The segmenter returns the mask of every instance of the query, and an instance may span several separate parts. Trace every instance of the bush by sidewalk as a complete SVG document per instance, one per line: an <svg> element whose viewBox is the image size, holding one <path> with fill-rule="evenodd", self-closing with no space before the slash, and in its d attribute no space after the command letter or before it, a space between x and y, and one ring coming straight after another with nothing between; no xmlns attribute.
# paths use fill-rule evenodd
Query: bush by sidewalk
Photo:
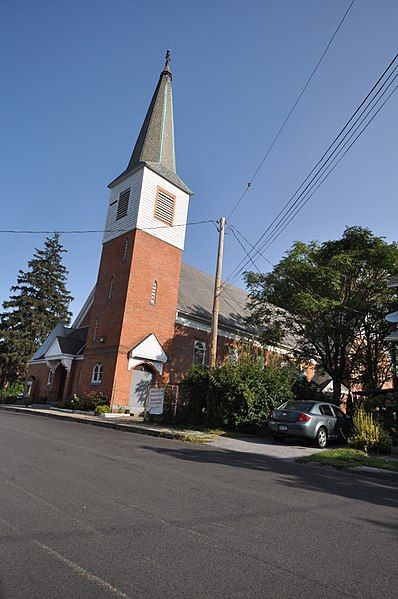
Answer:
<svg viewBox="0 0 398 599"><path fill-rule="evenodd" d="M354 433L350 437L348 441L349 446L355 449L362 450L368 453L390 454L392 445L392 439L386 430L382 427L380 423L375 420L372 414L367 412L362 405L356 411L353 417Z"/></svg>
<svg viewBox="0 0 398 599"><path fill-rule="evenodd" d="M179 421L191 424L199 424L207 422L233 430L249 432L259 432L263 430L269 414L271 410L293 396L292 388L297 376L297 369L290 364L284 365L277 361L271 361L265 368L262 361L250 356L245 356L236 363L226 362L212 370L206 367L196 365L190 369L180 385L181 399L179 410ZM212 412L208 415L208 404ZM211 398L208 403L208 393Z"/></svg>

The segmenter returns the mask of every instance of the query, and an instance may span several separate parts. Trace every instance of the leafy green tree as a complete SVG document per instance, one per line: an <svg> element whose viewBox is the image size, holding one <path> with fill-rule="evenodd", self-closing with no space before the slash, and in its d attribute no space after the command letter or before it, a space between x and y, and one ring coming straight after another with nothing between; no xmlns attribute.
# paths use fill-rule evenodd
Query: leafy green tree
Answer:
<svg viewBox="0 0 398 599"><path fill-rule="evenodd" d="M349 381L353 372L360 373L364 380L380 383L380 371L388 357L383 342L385 327L383 319L388 307L386 301L386 283L389 276L398 271L398 247L396 243L388 244L383 238L375 236L369 229L360 227L347 227L341 239L321 243L316 241L307 244L298 241L269 274L246 273L246 280L249 290L249 305L252 321L264 329L268 344L271 330L274 343L280 341L282 335L293 332L299 340L297 349L302 357L316 359L333 380L335 402L340 399L342 381ZM277 309L272 309L269 304L273 304Z"/></svg>
<svg viewBox="0 0 398 599"><path fill-rule="evenodd" d="M28 361L58 322L62 322L66 325L70 324L71 314L68 306L73 299L66 287L67 271L62 262L62 256L66 251L59 242L59 233L54 233L51 238L46 238L43 249L36 249L33 257L29 262L27 271L20 270L17 279L17 284L12 287L10 298L3 303L4 312L0 316L0 351L1 385L24 379Z"/></svg>
<svg viewBox="0 0 398 599"><path fill-rule="evenodd" d="M204 420L233 430L256 431L262 430L271 410L293 396L292 387L297 375L296 367L291 364L281 364L279 360L270 360L265 367L263 359L246 354L236 362L228 361L212 369L202 366L195 365L188 371L181 384L183 408L180 418L188 422L199 422ZM208 391L212 399L212 413L208 419L206 411Z"/></svg>

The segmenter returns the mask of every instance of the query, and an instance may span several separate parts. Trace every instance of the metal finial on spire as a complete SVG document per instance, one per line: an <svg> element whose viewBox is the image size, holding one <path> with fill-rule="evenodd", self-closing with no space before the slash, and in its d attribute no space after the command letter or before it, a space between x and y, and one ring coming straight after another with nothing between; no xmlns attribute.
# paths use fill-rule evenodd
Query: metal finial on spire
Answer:
<svg viewBox="0 0 398 599"><path fill-rule="evenodd" d="M171 50L167 49L165 57L165 65L163 71L163 73L165 73L169 75L171 79L172 76L169 64L170 62L170 51Z"/></svg>

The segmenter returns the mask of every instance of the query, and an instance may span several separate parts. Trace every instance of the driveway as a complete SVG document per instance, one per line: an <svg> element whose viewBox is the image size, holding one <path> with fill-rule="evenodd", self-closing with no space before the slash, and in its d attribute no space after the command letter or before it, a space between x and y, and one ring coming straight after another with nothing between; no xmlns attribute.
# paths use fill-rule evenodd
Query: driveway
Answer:
<svg viewBox="0 0 398 599"><path fill-rule="evenodd" d="M314 447L310 442L304 441L302 445L296 440L287 440L283 442L276 442L270 439L258 439L254 437L231 438L226 436L220 436L208 444L216 448L231 451L240 452L293 461L298 458L314 454L323 450Z"/></svg>

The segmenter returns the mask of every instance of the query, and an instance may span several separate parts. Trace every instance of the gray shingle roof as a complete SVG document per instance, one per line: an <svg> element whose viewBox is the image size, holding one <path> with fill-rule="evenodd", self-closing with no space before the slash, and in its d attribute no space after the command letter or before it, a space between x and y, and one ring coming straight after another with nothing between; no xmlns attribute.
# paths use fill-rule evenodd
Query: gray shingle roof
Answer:
<svg viewBox="0 0 398 599"><path fill-rule="evenodd" d="M190 195L193 193L176 174L174 138L172 84L172 77L167 61L165 68L161 74L151 102L138 137L131 157L126 170L110 183L110 187L117 183L127 174L135 170L140 166L145 165Z"/></svg>
<svg viewBox="0 0 398 599"><path fill-rule="evenodd" d="M210 323L212 311L214 290L214 277L186 264L182 264L177 309L182 315ZM258 335L260 331L246 322L249 312L246 307L248 295L244 290L234 286L228 286L220 298L220 311L219 324L220 328L251 335ZM292 335L287 335L283 340L283 345L289 348L294 348L298 340ZM269 308L276 310L273 306Z"/></svg>
<svg viewBox="0 0 398 599"><path fill-rule="evenodd" d="M66 336L58 337L57 338L59 342L62 353L72 355L77 355L81 352L85 345L87 339L88 327L84 327L82 328L72 329L70 333Z"/></svg>

